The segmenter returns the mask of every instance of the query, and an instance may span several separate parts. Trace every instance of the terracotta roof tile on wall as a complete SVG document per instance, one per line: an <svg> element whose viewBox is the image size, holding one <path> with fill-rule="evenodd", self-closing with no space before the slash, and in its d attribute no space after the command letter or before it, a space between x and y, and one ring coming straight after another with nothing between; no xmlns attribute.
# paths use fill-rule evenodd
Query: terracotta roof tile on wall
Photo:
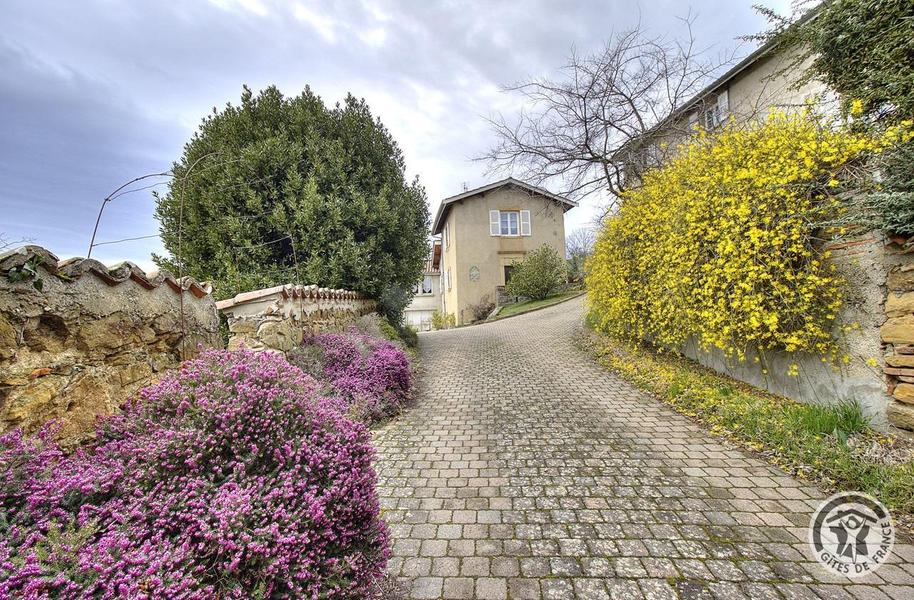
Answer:
<svg viewBox="0 0 914 600"><path fill-rule="evenodd" d="M84 275L89 274L112 286L117 285L130 279L147 289L155 289L164 283L176 292L187 291L197 298L208 296L212 291L212 284L197 282L193 277L184 277L179 280L166 271L147 273L137 265L128 261L122 262L110 267L96 260L76 257L60 261L57 256L43 247L32 245L28 245L0 254L0 273L6 273L29 262L34 261L51 274L66 280L78 280Z"/></svg>
<svg viewBox="0 0 914 600"><path fill-rule="evenodd" d="M366 298L362 294L344 289L333 289L320 287L316 285L309 285L305 286L290 284L286 284L253 291L240 293L230 299L223 300L216 303L217 309L224 310L243 304L253 302L279 294L283 299L292 298L317 299L348 299L357 300Z"/></svg>

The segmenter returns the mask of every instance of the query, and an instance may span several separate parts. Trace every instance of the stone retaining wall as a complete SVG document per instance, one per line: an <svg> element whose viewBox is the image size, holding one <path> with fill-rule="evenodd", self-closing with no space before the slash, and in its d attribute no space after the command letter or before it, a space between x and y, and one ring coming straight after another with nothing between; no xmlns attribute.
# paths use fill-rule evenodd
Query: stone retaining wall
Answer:
<svg viewBox="0 0 914 600"><path fill-rule="evenodd" d="M886 345L885 365L884 370L888 383L888 392L893 396L887 407L888 420L894 425L909 430L914 430L914 264L906 261L906 264L897 265L888 273L885 309L886 320L881 329L881 339Z"/></svg>
<svg viewBox="0 0 914 600"><path fill-rule="evenodd" d="M93 433L96 416L111 414L138 389L155 379L157 373L194 354L198 345L221 346L218 316L209 286L185 277L181 282L167 274L148 274L132 263L122 263L110 268L97 261L77 258L62 261L42 247L28 246L0 255L0 432L18 426L31 433L47 421L55 418L61 422L60 438L65 443L76 443Z"/></svg>
<svg viewBox="0 0 914 600"><path fill-rule="evenodd" d="M819 356L769 352L757 362L751 352L745 362L729 361L718 351L705 352L690 342L682 351L688 356L713 369L756 386L801 402L831 404L841 401L856 401L875 427L885 429L890 425L914 431L914 395L914 386L898 386L908 378L914 384L914 258L891 240L877 233L853 240L829 245L833 261L847 282L846 300L837 322L858 325L847 333L837 333L849 357L849 363L837 367L823 362ZM795 362L799 367L799 375L788 375L788 367ZM892 392L901 402L892 400Z"/></svg>
<svg viewBox="0 0 914 600"><path fill-rule="evenodd" d="M309 286L284 285L240 294L231 299L218 302L217 307L227 319L230 333L229 348L246 347L253 350L273 350L286 352L300 344L305 335L328 330L341 330L361 316L376 311L375 302L355 292Z"/></svg>

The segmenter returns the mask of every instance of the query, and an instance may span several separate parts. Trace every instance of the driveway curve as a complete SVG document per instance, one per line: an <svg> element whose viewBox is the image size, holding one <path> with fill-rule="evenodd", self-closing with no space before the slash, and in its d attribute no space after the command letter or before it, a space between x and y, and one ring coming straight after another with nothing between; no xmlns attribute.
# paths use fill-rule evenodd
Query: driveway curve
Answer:
<svg viewBox="0 0 914 600"><path fill-rule="evenodd" d="M583 301L579 298L542 310L488 324L420 335L422 371L418 385L419 403L375 433L382 506L392 534L394 554L388 571L402 579L411 598L823 598L914 598L914 547L896 542L893 560L862 580L833 575L813 560L806 539L810 516L824 498L821 491L740 450L727 446L691 421L599 366L573 343L582 318Z"/></svg>

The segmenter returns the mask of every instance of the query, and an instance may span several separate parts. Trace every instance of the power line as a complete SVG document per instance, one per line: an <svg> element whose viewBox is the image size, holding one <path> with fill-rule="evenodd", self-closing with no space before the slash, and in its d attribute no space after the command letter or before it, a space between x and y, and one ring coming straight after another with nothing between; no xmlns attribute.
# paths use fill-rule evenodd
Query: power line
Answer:
<svg viewBox="0 0 914 600"><path fill-rule="evenodd" d="M141 236L108 241L94 243L93 247L104 245L114 244L132 241L139 240L154 238L159 237L161 234L153 234L149 235Z"/></svg>
<svg viewBox="0 0 914 600"><path fill-rule="evenodd" d="M258 244L255 244L247 246L234 246L235 249L242 250L251 249L264 246L270 245L287 239L291 239L291 235L286 235L281 237L274 240Z"/></svg>

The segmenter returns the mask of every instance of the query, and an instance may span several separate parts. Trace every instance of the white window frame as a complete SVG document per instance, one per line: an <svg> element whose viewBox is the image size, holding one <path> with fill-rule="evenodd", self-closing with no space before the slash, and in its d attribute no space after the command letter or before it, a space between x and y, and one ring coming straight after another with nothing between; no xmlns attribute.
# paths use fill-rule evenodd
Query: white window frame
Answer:
<svg viewBox="0 0 914 600"><path fill-rule="evenodd" d="M520 234L520 216L519 211L515 211L499 211L499 235L502 237L518 237ZM513 216L513 223L511 222ZM513 226L513 233L512 230L512 224Z"/></svg>
<svg viewBox="0 0 914 600"><path fill-rule="evenodd" d="M728 90L725 89L720 91L716 97L706 103L700 112L699 119L703 128L709 131L718 127L725 122L729 113L729 101Z"/></svg>
<svg viewBox="0 0 914 600"><path fill-rule="evenodd" d="M449 267L446 272L447 288L448 291L451 291L452 287L451 274L451 270Z"/></svg>
<svg viewBox="0 0 914 600"><path fill-rule="evenodd" d="M496 210L494 209L489 211L489 218L490 236L495 237L523 237L532 235L532 225L531 212L528 210ZM515 225L513 234L511 225ZM510 215L514 215L513 223ZM507 215L507 221L504 220Z"/></svg>
<svg viewBox="0 0 914 600"><path fill-rule="evenodd" d="M433 285L432 277L429 275L424 275L422 280L417 285L417 295L424 295L422 296L432 295L434 290ZM427 287L428 291L425 291L427 282Z"/></svg>

